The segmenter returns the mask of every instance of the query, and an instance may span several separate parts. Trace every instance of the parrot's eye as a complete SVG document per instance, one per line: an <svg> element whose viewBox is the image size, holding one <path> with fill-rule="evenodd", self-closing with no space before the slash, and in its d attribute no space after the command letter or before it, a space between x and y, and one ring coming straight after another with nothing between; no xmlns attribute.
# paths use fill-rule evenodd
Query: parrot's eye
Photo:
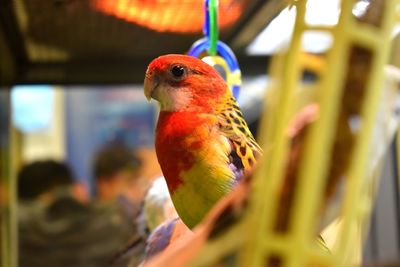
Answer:
<svg viewBox="0 0 400 267"><path fill-rule="evenodd" d="M179 65L176 65L171 68L171 72L174 77L175 78L179 79L183 77L185 73L185 68L183 66Z"/></svg>

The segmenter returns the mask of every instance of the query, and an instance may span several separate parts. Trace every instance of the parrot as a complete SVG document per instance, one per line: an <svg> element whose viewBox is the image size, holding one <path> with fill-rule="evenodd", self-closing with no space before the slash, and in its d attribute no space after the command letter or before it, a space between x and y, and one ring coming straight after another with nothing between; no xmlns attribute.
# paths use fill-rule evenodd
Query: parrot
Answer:
<svg viewBox="0 0 400 267"><path fill-rule="evenodd" d="M249 208L249 199L254 189L251 185L252 179L252 172L243 176L240 182L222 199L218 202L206 216L204 220L192 231L185 231L179 220L173 221L173 224L167 222L159 226L158 231L155 231L150 239L151 245L146 248L153 254L146 258L142 265L144 267L172 266L177 267L191 265L205 247L207 243L214 241L222 236L226 233L233 230L239 235L243 235L242 228L233 229L235 225L243 221L248 214L246 212ZM312 104L303 108L291 123L287 130L287 134L291 140L290 152L290 156L286 166L287 177L292 176L294 172L295 165L299 160L301 155L299 152L302 148L306 134L310 125L317 119L319 110L317 105ZM240 257L235 257L234 253L239 253L240 249L226 254L216 262L204 266L236 266L236 260ZM322 253L330 253L329 249L326 245L324 239L320 236L316 236L315 243L321 250ZM266 265L270 267L277 267L282 265L271 257ZM286 224L285 220L290 218L284 211L279 217L279 223ZM160 242L160 236L165 236L166 229L171 239L166 241ZM283 194L281 201L287 201L288 197ZM281 209L287 209L287 205L282 205ZM256 223L253 221L247 221L246 223ZM290 177L285 179L290 181ZM178 228L175 232L174 227Z"/></svg>
<svg viewBox="0 0 400 267"><path fill-rule="evenodd" d="M166 181L175 208L182 221L191 229L198 225L217 202L231 191L244 175L251 172L262 154L262 150L255 140L244 119L241 111L226 82L214 68L196 57L184 55L170 54L155 58L149 65L145 74L144 87L144 94L149 101L153 99L159 102L160 111L156 128L155 143L157 158Z"/></svg>

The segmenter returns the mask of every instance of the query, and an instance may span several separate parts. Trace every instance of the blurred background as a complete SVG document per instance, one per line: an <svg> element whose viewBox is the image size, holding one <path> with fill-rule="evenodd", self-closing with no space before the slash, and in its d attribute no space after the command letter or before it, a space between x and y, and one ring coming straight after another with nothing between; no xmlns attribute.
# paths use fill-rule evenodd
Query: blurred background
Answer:
<svg viewBox="0 0 400 267"><path fill-rule="evenodd" d="M132 226L140 228L133 219L139 211L126 203L140 204L150 183L161 175L154 152L153 144L155 124L158 112L156 104L145 101L142 85L147 64L156 56L172 53L186 53L194 42L202 37L204 13L202 0L163 1L157 0L0 0L0 116L0 155L1 267L28 266L100 266L125 244L132 235ZM265 89L268 83L268 66L271 56L287 44L293 30L295 10L287 7L288 2L281 0L220 0L219 17L220 39L230 46L236 54L242 73L243 81L239 103L252 131L256 135ZM400 247L400 203L396 153L393 145L387 159L367 244L364 253L365 260L398 259ZM338 1L308 0L307 23L318 25L334 25L339 17ZM302 41L305 51L316 54L325 53L331 44L331 37L315 31L308 33ZM84 236L76 228L113 232L115 237ZM396 37L391 63L399 66L398 42ZM64 255L58 254L60 250L67 251L82 265L69 262ZM50 184L42 179L47 176L62 176L57 184ZM368 1L359 1L353 12L362 12L368 5ZM64 217L73 217L80 209L83 215L65 226ZM97 246L110 238L115 239L108 248ZM90 247L93 255L80 255L79 250ZM310 73L304 73L304 82L310 81L316 78ZM82 216L93 223L88 225L82 225ZM95 240L85 243L80 239ZM123 230L124 219L128 226ZM126 157L115 156L126 153Z"/></svg>

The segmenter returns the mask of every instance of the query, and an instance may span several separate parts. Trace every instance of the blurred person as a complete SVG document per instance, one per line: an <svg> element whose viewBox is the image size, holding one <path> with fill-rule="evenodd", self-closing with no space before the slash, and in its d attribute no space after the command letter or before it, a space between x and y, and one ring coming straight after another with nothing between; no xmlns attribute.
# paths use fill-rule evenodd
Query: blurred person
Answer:
<svg viewBox="0 0 400 267"><path fill-rule="evenodd" d="M38 161L25 165L20 171L18 175L18 196L20 201L28 201L38 199L47 202L54 197L55 190L63 189L67 189L71 190L79 200L83 202L88 200L88 196L82 184L76 183L74 181L72 172L68 166L64 163L51 160L45 160L41 161Z"/></svg>
<svg viewBox="0 0 400 267"><path fill-rule="evenodd" d="M58 203L57 201L71 198L75 201L82 203L87 202L88 198L87 192L83 185L74 182L73 175L69 167L64 163L51 160L43 160L30 163L22 167L18 174L17 181L17 186L19 206L19 218L23 221L26 216L29 221L29 216L36 212L40 213L44 209Z"/></svg>
<svg viewBox="0 0 400 267"><path fill-rule="evenodd" d="M132 234L131 225L126 223L123 217L117 210L101 207L88 203L81 186L75 186L72 172L65 163L48 160L30 163L22 167L18 175L19 214L19 266L40 267L51 267L90 267L105 266L115 253L127 240Z"/></svg>
<svg viewBox="0 0 400 267"><path fill-rule="evenodd" d="M143 178L147 180L149 184L156 179L162 176L162 171L160 166L158 162L157 156L154 148L144 147L138 147L134 152L135 156L138 157L141 162L141 167L138 171L138 175Z"/></svg>
<svg viewBox="0 0 400 267"><path fill-rule="evenodd" d="M134 225L136 232L131 238L124 248L119 251L115 258L115 262L120 262L123 258L130 261L129 266L137 266L143 258L145 251L145 247L146 241L149 235L155 228L166 220L177 217L176 213L169 195L168 189L162 174L154 149L143 147L130 149L120 144L114 143L106 145L97 152L93 161L93 176L95 177L96 187L97 205L105 205L112 206L116 204L118 208L123 210L127 218L131 219Z"/></svg>
<svg viewBox="0 0 400 267"><path fill-rule="evenodd" d="M116 143L112 143L106 145L99 150L94 157L93 164L93 175L95 179L96 189L96 198L101 205L112 205L117 204L118 206L133 223L135 223L135 219L140 210L144 195L145 190L141 184L143 179L138 176L138 171L142 164L140 159L134 155L134 151L121 144Z"/></svg>
<svg viewBox="0 0 400 267"><path fill-rule="evenodd" d="M100 208L105 208L112 209L122 214L126 223L131 225L132 234L128 236L130 241L125 244L117 254L113 262L119 263L129 260L132 266L137 266L143 258L147 236L146 232L142 230L140 216L143 205L143 199L148 188L149 184L146 178L141 176L143 169L143 161L135 154L136 150L119 143L110 143L105 145L94 155L92 168L92 172L95 179L96 191L95 205Z"/></svg>
<svg viewBox="0 0 400 267"><path fill-rule="evenodd" d="M154 148L142 147L138 147L133 152L134 156L140 161L140 166L136 173L137 177L119 194L127 194L128 198L132 199L141 200L140 210L135 219L138 234L142 238L139 242L137 238L132 238L130 241L120 253L117 258L132 259L128 266L133 267L139 264L137 260L138 248L138 243L142 246L146 240L146 251L141 250L142 255L141 259L146 259L153 254L154 246L150 246L149 242L152 243L155 236L159 236L160 230L153 234L153 231L161 225L168 225L168 222L176 222L178 217L170 197L167 186L160 167L158 163L156 154ZM178 227L174 227L172 232L167 231L162 233L165 237L162 239L168 239L169 235L176 236ZM156 247L160 249L164 249L161 245ZM131 154L130 153L120 153L122 154ZM149 239L152 233L153 237Z"/></svg>

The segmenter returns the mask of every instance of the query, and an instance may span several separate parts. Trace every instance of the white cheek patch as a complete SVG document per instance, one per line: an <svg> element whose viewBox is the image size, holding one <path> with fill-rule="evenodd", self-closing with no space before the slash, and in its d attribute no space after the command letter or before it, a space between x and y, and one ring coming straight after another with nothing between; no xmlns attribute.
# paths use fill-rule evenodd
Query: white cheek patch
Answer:
<svg viewBox="0 0 400 267"><path fill-rule="evenodd" d="M159 88L159 99L163 99L160 102L160 109L163 111L177 111L187 107L190 105L192 98L192 94L190 90L186 88L185 88L163 87L165 88Z"/></svg>

